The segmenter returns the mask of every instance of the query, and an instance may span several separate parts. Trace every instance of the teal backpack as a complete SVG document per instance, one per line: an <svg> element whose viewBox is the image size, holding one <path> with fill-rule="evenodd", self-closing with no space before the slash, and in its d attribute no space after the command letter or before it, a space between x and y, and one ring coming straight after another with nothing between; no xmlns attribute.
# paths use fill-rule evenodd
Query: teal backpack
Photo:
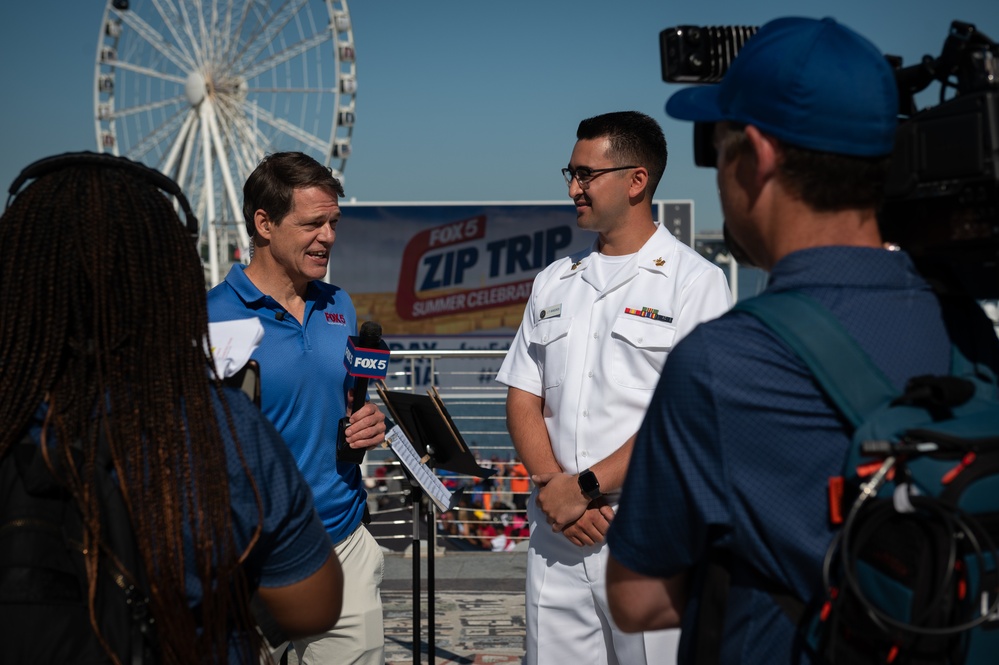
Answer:
<svg viewBox="0 0 999 665"><path fill-rule="evenodd" d="M734 309L751 313L778 334L810 368L817 382L854 429L841 479L830 479L830 520L842 524L826 555L823 573L827 596L823 599L775 599L802 629L805 643L828 663L938 665L999 662L999 413L999 395L996 378L988 368L971 363L954 347L951 375L912 377L901 396L826 308L799 291L767 294L738 303Z"/></svg>

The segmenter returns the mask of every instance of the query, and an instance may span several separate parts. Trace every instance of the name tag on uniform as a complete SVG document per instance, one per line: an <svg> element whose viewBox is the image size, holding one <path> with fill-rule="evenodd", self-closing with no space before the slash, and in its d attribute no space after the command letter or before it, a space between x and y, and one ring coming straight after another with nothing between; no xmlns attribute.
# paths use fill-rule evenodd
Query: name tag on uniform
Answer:
<svg viewBox="0 0 999 665"><path fill-rule="evenodd" d="M556 305L549 306L541 310L539 317L541 319L545 319L550 318L559 317L561 313L561 303Z"/></svg>

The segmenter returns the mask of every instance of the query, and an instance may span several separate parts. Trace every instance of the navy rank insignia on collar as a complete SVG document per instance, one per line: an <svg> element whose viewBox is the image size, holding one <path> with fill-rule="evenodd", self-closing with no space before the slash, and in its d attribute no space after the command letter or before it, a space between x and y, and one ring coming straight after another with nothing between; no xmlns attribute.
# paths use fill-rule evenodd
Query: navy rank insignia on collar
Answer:
<svg viewBox="0 0 999 665"><path fill-rule="evenodd" d="M654 260L654 264L658 267L663 267L661 266L665 265L665 260L661 257L658 258Z"/></svg>
<svg viewBox="0 0 999 665"><path fill-rule="evenodd" d="M658 313L658 309L654 309L646 307L639 309L625 307L624 312L625 314L637 316L644 318L648 318L672 324L673 318Z"/></svg>
<svg viewBox="0 0 999 665"><path fill-rule="evenodd" d="M575 270L581 265L582 261L583 260L579 260L574 262L571 266L571 270Z"/></svg>

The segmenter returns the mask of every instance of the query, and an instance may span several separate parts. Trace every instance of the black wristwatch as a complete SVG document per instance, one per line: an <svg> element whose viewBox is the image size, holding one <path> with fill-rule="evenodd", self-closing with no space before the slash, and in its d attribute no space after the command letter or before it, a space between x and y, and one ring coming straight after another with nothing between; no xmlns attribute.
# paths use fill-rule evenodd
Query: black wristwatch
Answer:
<svg viewBox="0 0 999 665"><path fill-rule="evenodd" d="M577 480L582 493L591 500L597 499L602 495L599 483L595 475L591 469L586 469L577 475Z"/></svg>

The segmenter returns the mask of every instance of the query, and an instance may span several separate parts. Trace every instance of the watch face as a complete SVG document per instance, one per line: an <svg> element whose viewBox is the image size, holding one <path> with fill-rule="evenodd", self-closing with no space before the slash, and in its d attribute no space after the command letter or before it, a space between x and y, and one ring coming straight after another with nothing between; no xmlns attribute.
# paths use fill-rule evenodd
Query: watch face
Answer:
<svg viewBox="0 0 999 665"><path fill-rule="evenodd" d="M579 485L584 494L593 498L600 493L599 488L599 484L595 475L591 470L587 469L578 476Z"/></svg>

